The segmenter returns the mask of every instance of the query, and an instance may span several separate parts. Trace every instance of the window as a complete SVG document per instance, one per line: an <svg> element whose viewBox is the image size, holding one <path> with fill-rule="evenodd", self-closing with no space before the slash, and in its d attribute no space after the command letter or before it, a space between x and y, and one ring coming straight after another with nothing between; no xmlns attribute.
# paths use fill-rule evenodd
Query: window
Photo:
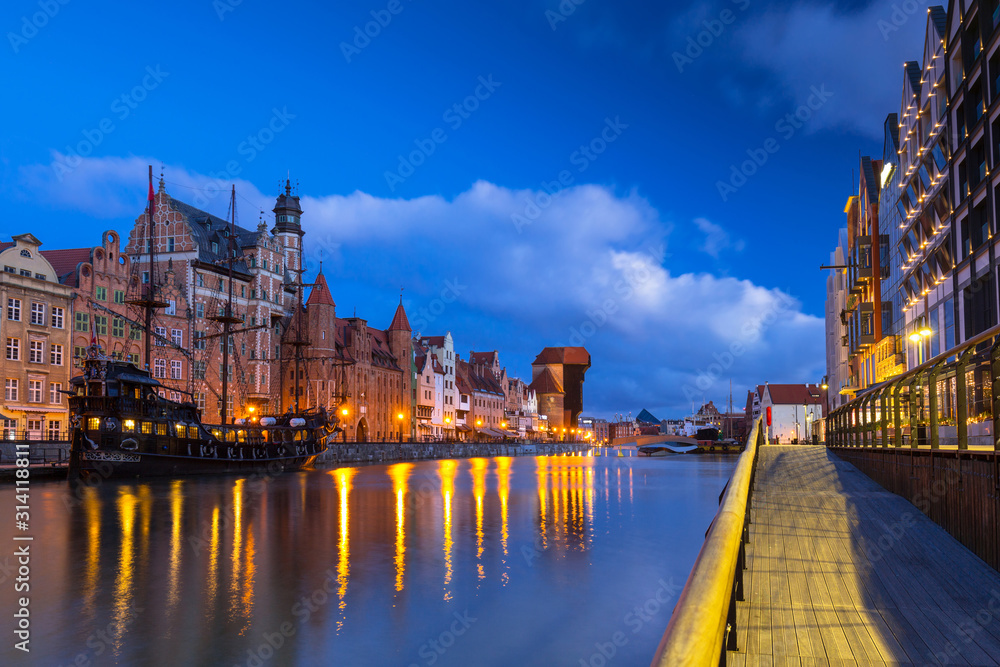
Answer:
<svg viewBox="0 0 1000 667"><path fill-rule="evenodd" d="M47 424L47 439L51 441L61 440L61 420L50 420Z"/></svg>
<svg viewBox="0 0 1000 667"><path fill-rule="evenodd" d="M176 315L176 301L170 298L167 302L167 306L164 311L166 315Z"/></svg>
<svg viewBox="0 0 1000 667"><path fill-rule="evenodd" d="M130 325L130 333L129 338L132 340L142 340L142 331L140 327L136 325Z"/></svg>
<svg viewBox="0 0 1000 667"><path fill-rule="evenodd" d="M32 302L31 307L30 324L38 326L45 326L46 322L45 311L45 303Z"/></svg>
<svg viewBox="0 0 1000 667"><path fill-rule="evenodd" d="M149 271L143 271L142 274L142 283L147 285L150 281L150 275Z"/></svg>
<svg viewBox="0 0 1000 667"><path fill-rule="evenodd" d="M42 430L42 420L39 418L27 418L26 423L29 438L40 439Z"/></svg>
<svg viewBox="0 0 1000 667"><path fill-rule="evenodd" d="M74 328L75 331L84 332L88 332L90 327L89 314L87 313L76 312L74 320L75 324Z"/></svg>
<svg viewBox="0 0 1000 667"><path fill-rule="evenodd" d="M154 329L156 335L154 340L156 346L165 346L166 328L157 326Z"/></svg>
<svg viewBox="0 0 1000 667"><path fill-rule="evenodd" d="M7 265L4 266L4 271L8 273L15 274L16 274L16 270L14 267Z"/></svg>
<svg viewBox="0 0 1000 667"><path fill-rule="evenodd" d="M125 294L124 290L120 290L116 289L114 292L114 303L119 304L125 304Z"/></svg>
<svg viewBox="0 0 1000 667"><path fill-rule="evenodd" d="M21 321L21 301L18 299L8 298L7 317L8 320L17 321Z"/></svg>
<svg viewBox="0 0 1000 667"><path fill-rule="evenodd" d="M19 380L8 378L5 381L5 400L10 401L18 401Z"/></svg>
<svg viewBox="0 0 1000 667"><path fill-rule="evenodd" d="M194 343L193 347L197 350L204 350L206 347L206 343L204 339L205 335L204 331L196 331L194 334Z"/></svg>
<svg viewBox="0 0 1000 667"><path fill-rule="evenodd" d="M137 353L129 353L127 359L128 361L138 366L139 362L139 354Z"/></svg>
<svg viewBox="0 0 1000 667"><path fill-rule="evenodd" d="M178 360L171 360L170 365L170 378L177 380L182 379L182 361Z"/></svg>
<svg viewBox="0 0 1000 667"><path fill-rule="evenodd" d="M171 339L174 345L181 347L183 346L183 330L175 328L171 330Z"/></svg>
<svg viewBox="0 0 1000 667"><path fill-rule="evenodd" d="M140 426L142 434L153 434L153 423L148 421L142 421Z"/></svg>
<svg viewBox="0 0 1000 667"><path fill-rule="evenodd" d="M107 288L103 286L95 287L95 299L99 301L107 301Z"/></svg>
<svg viewBox="0 0 1000 667"><path fill-rule="evenodd" d="M53 307L51 310L51 327L61 329L64 327L64 309L60 307Z"/></svg>
<svg viewBox="0 0 1000 667"><path fill-rule="evenodd" d="M44 341L32 340L29 343L29 363L44 363Z"/></svg>
<svg viewBox="0 0 1000 667"><path fill-rule="evenodd" d="M19 272L21 276L27 277L31 277L31 270L21 269L20 270ZM24 252L26 251L21 251Z"/></svg>
<svg viewBox="0 0 1000 667"><path fill-rule="evenodd" d="M167 252L174 252L175 248L175 238L171 236L167 236Z"/></svg>
<svg viewBox="0 0 1000 667"><path fill-rule="evenodd" d="M196 392L195 395L195 402L198 410L204 412L206 408L206 396L204 392Z"/></svg>
<svg viewBox="0 0 1000 667"><path fill-rule="evenodd" d="M154 359L154 378L166 378L166 359Z"/></svg>
<svg viewBox="0 0 1000 667"><path fill-rule="evenodd" d="M62 388L62 383L50 383L50 404L62 404L62 394L61 392Z"/></svg>
<svg viewBox="0 0 1000 667"><path fill-rule="evenodd" d="M35 380L29 379L28 384L28 402L33 403L42 403L42 380Z"/></svg>
<svg viewBox="0 0 1000 667"><path fill-rule="evenodd" d="M252 299L256 299L257 297L257 292L256 288L252 288L251 290L251 294L250 298Z"/></svg>
<svg viewBox="0 0 1000 667"><path fill-rule="evenodd" d="M50 365L60 366L63 365L63 346L60 344L52 344L50 347Z"/></svg>
<svg viewBox="0 0 1000 667"><path fill-rule="evenodd" d="M204 318L205 314L205 309L204 304L200 303L196 303L196 317L200 318Z"/></svg>
<svg viewBox="0 0 1000 667"><path fill-rule="evenodd" d="M102 336L106 336L108 332L108 317L100 315L95 315L94 319L95 323L95 330L96 334Z"/></svg>
<svg viewBox="0 0 1000 667"><path fill-rule="evenodd" d="M192 374L195 379L204 380L206 371L206 362L202 361L192 361Z"/></svg>
<svg viewBox="0 0 1000 667"><path fill-rule="evenodd" d="M6 353L6 358L9 360L16 361L20 359L20 340L16 338L7 338Z"/></svg>
<svg viewBox="0 0 1000 667"><path fill-rule="evenodd" d="M125 334L125 320L120 317L114 317L112 321L112 336L118 338L123 338Z"/></svg>
<svg viewBox="0 0 1000 667"><path fill-rule="evenodd" d="M175 391L171 391L170 394L170 400L175 402L179 402L181 401L181 397L180 393Z"/></svg>
<svg viewBox="0 0 1000 667"><path fill-rule="evenodd" d="M78 360L82 360L86 355L86 351L85 347L81 346L74 346L74 356L78 361L77 366L82 366L82 362Z"/></svg>

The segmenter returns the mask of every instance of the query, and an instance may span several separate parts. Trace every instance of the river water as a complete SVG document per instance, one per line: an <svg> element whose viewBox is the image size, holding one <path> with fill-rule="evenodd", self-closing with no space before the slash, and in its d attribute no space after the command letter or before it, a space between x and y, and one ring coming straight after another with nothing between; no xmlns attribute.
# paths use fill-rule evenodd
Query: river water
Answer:
<svg viewBox="0 0 1000 667"><path fill-rule="evenodd" d="M108 481L72 494L65 483L32 481L30 504L30 592L15 593L18 548L13 484L0 486L0 581L4 631L0 665L591 665L648 665L696 556L736 457L715 455L644 458L601 455L463 459L319 469L273 477L214 477L135 483ZM15 649L13 612L22 596L29 596L30 654Z"/></svg>

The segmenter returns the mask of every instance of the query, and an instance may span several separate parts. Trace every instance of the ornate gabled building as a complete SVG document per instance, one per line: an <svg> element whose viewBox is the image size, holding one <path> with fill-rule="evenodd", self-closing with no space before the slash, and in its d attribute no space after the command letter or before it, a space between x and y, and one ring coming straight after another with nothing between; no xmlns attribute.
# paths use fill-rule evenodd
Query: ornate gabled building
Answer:
<svg viewBox="0 0 1000 667"><path fill-rule="evenodd" d="M300 312L293 312L284 323L280 370L282 404L285 410L323 407L330 412L336 411L341 420L345 439L356 442L379 441L408 441L412 439L411 334L409 322L401 301L388 328L381 330L368 326L367 320L357 317L343 319L336 316L336 306L321 269Z"/></svg>

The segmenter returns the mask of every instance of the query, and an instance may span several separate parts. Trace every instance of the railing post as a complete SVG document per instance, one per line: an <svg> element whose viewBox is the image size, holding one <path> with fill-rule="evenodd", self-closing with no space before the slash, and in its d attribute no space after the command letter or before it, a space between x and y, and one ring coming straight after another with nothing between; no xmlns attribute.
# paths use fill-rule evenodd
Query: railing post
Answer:
<svg viewBox="0 0 1000 667"><path fill-rule="evenodd" d="M991 375L992 397L992 422L993 430L994 450L1000 450L1000 434L997 427L1000 426L1000 336L997 336L994 340L991 350Z"/></svg>
<svg viewBox="0 0 1000 667"><path fill-rule="evenodd" d="M892 384L879 390L879 409L881 433L881 447L889 447L888 436L888 416L886 396L888 394L891 398Z"/></svg>
<svg viewBox="0 0 1000 667"><path fill-rule="evenodd" d="M898 448L902 446L901 409L901 392L904 382L898 382L893 384L893 406L894 446Z"/></svg>
<svg viewBox="0 0 1000 667"><path fill-rule="evenodd" d="M968 415L966 373L969 358L976 348L971 347L960 355L956 365L956 420L958 444L958 449L963 450L968 449Z"/></svg>
<svg viewBox="0 0 1000 667"><path fill-rule="evenodd" d="M930 444L930 449L939 449L938 416L937 377L940 364L937 364L928 371L928 394L929 398L928 413L928 424Z"/></svg>
<svg viewBox="0 0 1000 667"><path fill-rule="evenodd" d="M915 448L918 446L917 435L918 410L919 406L918 402L921 393L920 388L920 373L916 373L910 379L908 383L909 390L908 393L909 400L908 405L909 443L910 448Z"/></svg>

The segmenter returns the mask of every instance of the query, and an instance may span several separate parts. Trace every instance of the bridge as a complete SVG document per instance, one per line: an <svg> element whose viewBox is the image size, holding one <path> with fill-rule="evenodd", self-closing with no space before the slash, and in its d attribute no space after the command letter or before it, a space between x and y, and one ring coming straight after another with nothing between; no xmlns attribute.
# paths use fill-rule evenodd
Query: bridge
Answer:
<svg viewBox="0 0 1000 667"><path fill-rule="evenodd" d="M764 444L762 421L755 422L745 450L720 501L720 506L653 660L654 665L859 664L1000 664L1000 485L1000 441L995 438L1000 388L1000 327L859 396L828 416L828 446Z"/></svg>

